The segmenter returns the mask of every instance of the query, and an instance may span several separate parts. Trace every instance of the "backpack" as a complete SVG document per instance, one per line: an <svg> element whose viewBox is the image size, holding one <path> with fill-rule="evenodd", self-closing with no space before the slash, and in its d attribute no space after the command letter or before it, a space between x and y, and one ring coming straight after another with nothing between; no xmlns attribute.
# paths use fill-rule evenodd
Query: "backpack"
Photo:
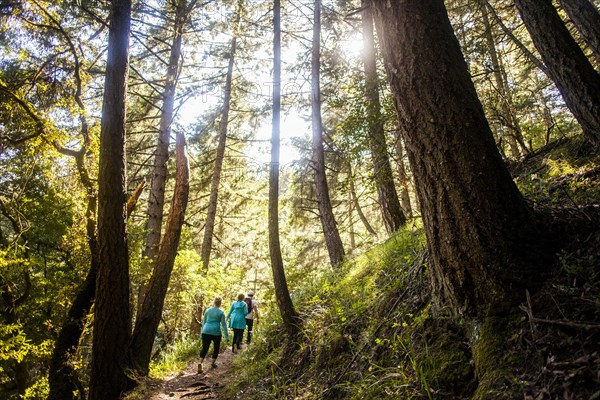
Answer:
<svg viewBox="0 0 600 400"><path fill-rule="evenodd" d="M253 311L252 300L252 299L248 297L244 299L244 301L246 304L248 309L248 313L251 313Z"/></svg>

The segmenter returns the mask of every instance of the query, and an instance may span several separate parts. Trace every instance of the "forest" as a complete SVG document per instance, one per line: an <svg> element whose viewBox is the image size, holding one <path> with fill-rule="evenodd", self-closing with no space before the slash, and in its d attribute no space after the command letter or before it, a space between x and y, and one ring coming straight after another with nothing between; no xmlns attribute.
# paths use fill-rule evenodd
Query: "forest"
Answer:
<svg viewBox="0 0 600 400"><path fill-rule="evenodd" d="M99 400L220 399L448 399L600 400L600 0L75 0L1 0L0 17L0 399ZM218 373L196 374L204 313L220 295L226 313L238 294L254 291L260 311L252 344L236 355L224 344ZM187 378L188 394L177 394L172 377Z"/></svg>

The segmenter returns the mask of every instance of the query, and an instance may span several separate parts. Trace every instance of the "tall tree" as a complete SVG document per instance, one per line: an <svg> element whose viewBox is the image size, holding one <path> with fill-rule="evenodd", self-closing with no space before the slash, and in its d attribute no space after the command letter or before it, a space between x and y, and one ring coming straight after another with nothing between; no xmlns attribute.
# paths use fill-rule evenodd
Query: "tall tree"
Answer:
<svg viewBox="0 0 600 400"><path fill-rule="evenodd" d="M343 261L344 255L344 250L335 218L333 213L327 180L325 165L325 157L323 145L323 131L321 111L320 70L320 43L321 21L321 0L315 0L314 5L314 17L312 51L312 88L311 92L312 116L312 164L315 179L319 214L331 265L335 267L339 266Z"/></svg>
<svg viewBox="0 0 600 400"><path fill-rule="evenodd" d="M504 369L501 355L503 342L492 336L501 334L497 330L503 323L497 316L506 314L520 302L527 288L534 288L539 284L543 269L548 260L543 233L538 229L533 215L517 188L500 156L448 17L443 0L409 0L392 4L385 0L372 0L375 12L387 72L420 203L430 258L430 273L435 301L455 313L481 321L473 344L479 386L474 398L484 398L499 371Z"/></svg>
<svg viewBox="0 0 600 400"><path fill-rule="evenodd" d="M99 268L97 280L93 332L92 365L89 394L89 400L116 400L132 384L125 369L129 366L128 349L130 334L129 287L129 265L126 222L125 128L126 118L126 97L129 55L129 41L131 14L131 0L115 0L111 3L109 28L108 51L101 124L99 174L98 181L98 232Z"/></svg>
<svg viewBox="0 0 600 400"><path fill-rule="evenodd" d="M559 4L565 11L593 53L597 61L600 62L600 14L594 5L589 0L559 0Z"/></svg>
<svg viewBox="0 0 600 400"><path fill-rule="evenodd" d="M175 97L180 64L184 29L188 14L196 1L192 1L192 7L188 6L188 0L178 0L174 3L175 15L173 26L173 35L170 48L170 53L164 86L157 144L155 149L151 183L148 198L146 245L143 254L150 266L158 254L161 238L165 197L165 188L167 180L171 126L173 121ZM140 286L138 298L138 314L148 286L144 283ZM166 2L168 9L172 2Z"/></svg>
<svg viewBox="0 0 600 400"><path fill-rule="evenodd" d="M549 76L555 83L570 110L581 126L585 137L596 146L600 146L600 76L595 70L581 49L570 34L550 0L516 0L515 4L527 29L547 68Z"/></svg>
<svg viewBox="0 0 600 400"><path fill-rule="evenodd" d="M140 308L131 339L131 353L132 367L139 373L144 376L148 374L154 340L161 318L165 298L167 291L177 252L189 196L189 165L186 153L185 138L182 133L178 133L176 147L176 179L173 197L165 231L154 265L152 276L148 285L148 289Z"/></svg>
<svg viewBox="0 0 600 400"><path fill-rule="evenodd" d="M204 270L208 269L212 246L213 234L218 202L218 196L224 157L225 153L231 101L232 83L233 71L237 41L235 35L231 42L230 52L224 92L223 109L221 115L218 144L217 149L211 184L210 194L205 223L204 234L201 250L201 256Z"/></svg>
<svg viewBox="0 0 600 400"><path fill-rule="evenodd" d="M373 0L385 63L410 163L414 175L431 257L431 275L438 301L448 302L455 313L480 316L509 307L523 295L523 288L532 286L543 259L541 255L541 236L536 227L532 214L514 183L499 154L456 38L451 26L442 0L410 1L392 4L383 0Z"/></svg>
<svg viewBox="0 0 600 400"><path fill-rule="evenodd" d="M394 182L392 170L390 164L384 128L384 123L381 112L381 104L379 94L379 86L376 61L376 52L374 34L372 11L367 5L368 0L361 0L362 10L363 60L365 76L365 91L367 107L367 119L374 177L376 183L380 207L385 227L388 233L394 232L405 224L406 218L401 208Z"/></svg>
<svg viewBox="0 0 600 400"><path fill-rule="evenodd" d="M271 152L271 158L269 180L268 222L269 228L269 248L275 294L279 310L288 333L293 337L299 330L299 318L291 299L284 270L279 233L279 178L281 99L281 5L280 0L274 0L273 5L274 16L273 21L274 32L273 57L273 102Z"/></svg>

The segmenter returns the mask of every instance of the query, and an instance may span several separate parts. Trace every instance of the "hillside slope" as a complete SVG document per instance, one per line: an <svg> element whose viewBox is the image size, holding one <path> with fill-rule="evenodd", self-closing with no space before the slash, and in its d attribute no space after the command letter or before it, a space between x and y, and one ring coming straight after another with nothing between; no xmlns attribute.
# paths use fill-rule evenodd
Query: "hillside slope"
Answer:
<svg viewBox="0 0 600 400"><path fill-rule="evenodd" d="M538 151L512 167L516 181L527 198L553 233L559 260L558 265L549 266L549 277L538 292L524 294L524 302L513 314L481 323L449 317L442 306L432 305L427 276L427 258L423 233L416 224L396 234L383 244L344 266L342 270L324 277L319 282L296 291L295 301L302 314L302 337L286 338L276 315L270 315L259 342L235 362L239 371L221 394L224 399L538 399L600 399L600 207L600 155L591 153L577 141L562 140ZM492 371L475 371L476 357L500 366ZM474 353L472 345L475 339L482 342Z"/></svg>

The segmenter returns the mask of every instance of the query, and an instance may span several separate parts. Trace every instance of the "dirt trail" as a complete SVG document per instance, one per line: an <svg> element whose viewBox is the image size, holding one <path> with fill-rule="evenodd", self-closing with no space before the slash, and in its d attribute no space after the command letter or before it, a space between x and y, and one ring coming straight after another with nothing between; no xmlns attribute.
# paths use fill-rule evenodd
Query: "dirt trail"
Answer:
<svg viewBox="0 0 600 400"><path fill-rule="evenodd" d="M149 400L175 400L179 399L188 400L219 400L219 393L224 386L224 382L229 370L234 354L233 355L229 346L225 351L220 354L217 360L218 368L214 369L210 367L210 354L203 364L204 368L204 374L197 374L198 358L189 364L187 369L176 376L166 379L158 390Z"/></svg>

